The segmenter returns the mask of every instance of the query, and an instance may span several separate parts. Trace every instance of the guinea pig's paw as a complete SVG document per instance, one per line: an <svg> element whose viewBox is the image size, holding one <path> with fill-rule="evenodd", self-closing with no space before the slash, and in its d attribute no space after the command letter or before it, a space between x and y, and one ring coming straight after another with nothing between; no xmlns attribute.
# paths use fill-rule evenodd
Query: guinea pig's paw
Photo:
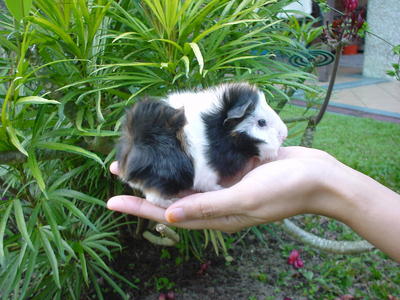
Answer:
<svg viewBox="0 0 400 300"><path fill-rule="evenodd" d="M146 195L146 200L158 206L165 208L169 207L171 204L178 200L178 198L168 198L168 199L157 193L153 192L147 192Z"/></svg>

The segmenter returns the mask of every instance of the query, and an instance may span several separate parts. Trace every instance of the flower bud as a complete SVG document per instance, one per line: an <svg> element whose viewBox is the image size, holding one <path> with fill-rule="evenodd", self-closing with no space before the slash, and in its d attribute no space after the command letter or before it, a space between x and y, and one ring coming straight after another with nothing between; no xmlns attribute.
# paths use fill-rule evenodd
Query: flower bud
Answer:
<svg viewBox="0 0 400 300"><path fill-rule="evenodd" d="M343 4L346 12L353 12L358 6L358 0L343 0Z"/></svg>

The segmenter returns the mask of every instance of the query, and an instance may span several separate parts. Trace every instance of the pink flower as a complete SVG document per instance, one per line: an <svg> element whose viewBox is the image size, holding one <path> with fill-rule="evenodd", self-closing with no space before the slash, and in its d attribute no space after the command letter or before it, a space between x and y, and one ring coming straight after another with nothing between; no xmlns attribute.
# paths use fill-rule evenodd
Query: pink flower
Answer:
<svg viewBox="0 0 400 300"><path fill-rule="evenodd" d="M288 258L288 264L293 265L296 269L304 267L304 263L302 259L300 257L299 251L297 250L292 250Z"/></svg>
<svg viewBox="0 0 400 300"><path fill-rule="evenodd" d="M358 0L343 0L343 4L346 12L353 12L358 6Z"/></svg>
<svg viewBox="0 0 400 300"><path fill-rule="evenodd" d="M296 250L292 250L289 256L288 260L288 264L293 265L295 261L299 258L299 252Z"/></svg>
<svg viewBox="0 0 400 300"><path fill-rule="evenodd" d="M175 293L172 291L168 291L167 295L167 299L170 300L174 300L175 298Z"/></svg>
<svg viewBox="0 0 400 300"><path fill-rule="evenodd" d="M207 262L200 265L200 268L197 273L199 275L204 275L211 264L211 261L207 261Z"/></svg>
<svg viewBox="0 0 400 300"><path fill-rule="evenodd" d="M296 268L300 268L304 267L304 263L301 258L299 258L294 262L293 266Z"/></svg>

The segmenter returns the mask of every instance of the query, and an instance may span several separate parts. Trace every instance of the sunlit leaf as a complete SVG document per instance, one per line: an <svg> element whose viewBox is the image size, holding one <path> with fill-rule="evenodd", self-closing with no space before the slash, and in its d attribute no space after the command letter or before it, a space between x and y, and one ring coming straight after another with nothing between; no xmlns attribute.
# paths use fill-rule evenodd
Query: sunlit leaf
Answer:
<svg viewBox="0 0 400 300"><path fill-rule="evenodd" d="M29 96L27 97L20 98L16 101L16 105L29 104L59 104L61 103L55 100L49 100L42 97L36 96Z"/></svg>
<svg viewBox="0 0 400 300"><path fill-rule="evenodd" d="M193 51L195 55L198 62L199 68L199 73L202 74L204 66L204 63L203 56L199 47L196 43L192 42L193 43L189 43L189 44Z"/></svg>
<svg viewBox="0 0 400 300"><path fill-rule="evenodd" d="M105 202L101 200L83 193L75 190L69 189L58 189L60 190L53 191L52 194L53 195L70 198L78 199L86 202L92 204L98 205L102 207L106 206Z"/></svg>
<svg viewBox="0 0 400 300"><path fill-rule="evenodd" d="M28 165L39 187L42 192L45 192L46 187L45 184L42 174L42 173L37 162L35 153L33 152L35 151L29 151L28 156Z"/></svg>
<svg viewBox="0 0 400 300"><path fill-rule="evenodd" d="M186 56L184 56L180 59L184 62L185 68L185 74L187 78L189 77L190 65L189 58Z"/></svg>
<svg viewBox="0 0 400 300"><path fill-rule="evenodd" d="M13 16L17 21L19 21L23 18L29 14L32 4L32 0L5 0L7 7Z"/></svg>
<svg viewBox="0 0 400 300"><path fill-rule="evenodd" d="M16 132L14 128L10 126L9 125L6 129L8 133L11 143L22 153L27 156L28 156L28 154L27 152L20 142L17 136Z"/></svg>
<svg viewBox="0 0 400 300"><path fill-rule="evenodd" d="M101 159L94 153L77 146L66 144L59 143L55 142L40 142L35 145L39 148L43 148L53 150L63 151L80 155L94 160L100 164L103 165L103 163Z"/></svg>

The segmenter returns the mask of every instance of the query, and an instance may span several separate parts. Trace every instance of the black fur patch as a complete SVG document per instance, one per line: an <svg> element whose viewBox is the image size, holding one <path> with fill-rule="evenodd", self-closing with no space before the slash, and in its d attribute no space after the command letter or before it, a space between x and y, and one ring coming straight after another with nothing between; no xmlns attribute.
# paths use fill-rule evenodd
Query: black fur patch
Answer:
<svg viewBox="0 0 400 300"><path fill-rule="evenodd" d="M125 126L123 136L120 143L120 149L118 157L119 163L124 171L124 179L128 181L139 182L146 189L158 191L161 195L168 196L173 196L184 190L192 188L194 177L194 167L191 157L184 151L184 147L178 138L181 133L186 122L184 111L175 109L161 101L147 99L136 103L132 109L127 113Z"/></svg>
<svg viewBox="0 0 400 300"><path fill-rule="evenodd" d="M241 85L229 85L222 97L222 106L209 113L202 114L202 118L205 124L207 138L209 142L207 152L208 162L211 167L218 173L220 177L228 177L233 176L241 170L250 158L259 154L258 145L261 141L251 137L245 133L233 132L234 128L250 114L254 111L259 96L256 89L248 85ZM243 116L232 121L224 123L230 111L236 108L245 105L250 102Z"/></svg>

